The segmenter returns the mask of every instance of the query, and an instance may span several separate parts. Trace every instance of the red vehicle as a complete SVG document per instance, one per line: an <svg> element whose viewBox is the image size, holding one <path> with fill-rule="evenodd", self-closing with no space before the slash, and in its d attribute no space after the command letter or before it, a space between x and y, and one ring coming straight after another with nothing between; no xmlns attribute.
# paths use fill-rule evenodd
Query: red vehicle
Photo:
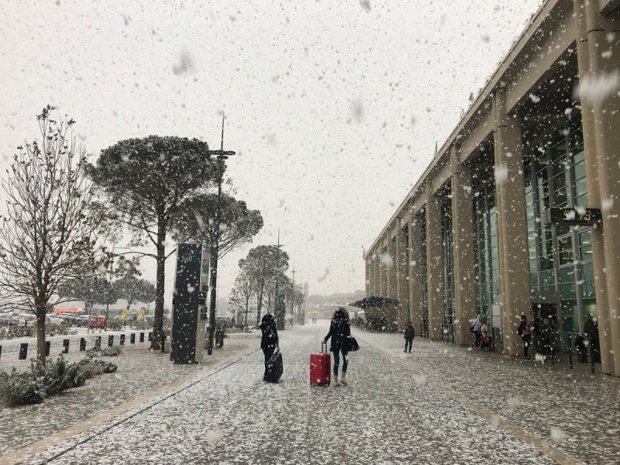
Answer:
<svg viewBox="0 0 620 465"><path fill-rule="evenodd" d="M103 316L92 316L89 320L88 324L89 328L102 328L106 327L106 318Z"/></svg>

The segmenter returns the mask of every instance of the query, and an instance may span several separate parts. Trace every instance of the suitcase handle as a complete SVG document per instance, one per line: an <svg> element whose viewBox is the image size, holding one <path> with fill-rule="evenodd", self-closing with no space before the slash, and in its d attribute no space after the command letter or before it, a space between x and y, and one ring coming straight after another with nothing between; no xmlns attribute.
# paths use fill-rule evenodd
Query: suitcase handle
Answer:
<svg viewBox="0 0 620 465"><path fill-rule="evenodd" d="M321 345L321 353L326 353L324 354L328 353L327 348L327 342L322 342Z"/></svg>

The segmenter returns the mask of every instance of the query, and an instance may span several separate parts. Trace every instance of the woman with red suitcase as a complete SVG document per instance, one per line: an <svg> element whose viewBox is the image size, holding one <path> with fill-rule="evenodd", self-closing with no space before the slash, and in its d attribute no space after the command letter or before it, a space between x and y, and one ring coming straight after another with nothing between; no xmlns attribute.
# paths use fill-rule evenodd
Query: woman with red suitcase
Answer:
<svg viewBox="0 0 620 465"><path fill-rule="evenodd" d="M334 355L334 363L333 367L334 379L334 385L337 386L340 384L346 385L346 373L348 365L347 352L348 354L348 340L351 334L350 330L349 313L344 307L337 308L331 321L329 332L322 342L326 343L331 337L331 346L330 350ZM339 382L338 374L339 364L339 354L342 353L343 362L342 369L342 374Z"/></svg>

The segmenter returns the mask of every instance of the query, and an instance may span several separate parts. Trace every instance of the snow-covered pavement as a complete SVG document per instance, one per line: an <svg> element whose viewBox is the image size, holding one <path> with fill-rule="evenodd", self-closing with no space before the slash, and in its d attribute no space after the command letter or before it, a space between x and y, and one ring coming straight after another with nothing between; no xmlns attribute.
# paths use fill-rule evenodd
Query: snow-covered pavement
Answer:
<svg viewBox="0 0 620 465"><path fill-rule="evenodd" d="M328 326L319 324L281 332L281 345L284 356L284 375L277 385L262 382L262 352L253 353L57 445L22 463L167 463L287 463L296 464L323 463L432 463L477 464L618 463L618 383L594 378L573 379L558 371L538 370L489 354L470 353L466 349L415 339L413 355L402 353L401 335L355 332L362 349L350 356L349 386L321 387L309 385L309 353L317 351ZM567 406L558 405L558 401L573 399Z"/></svg>

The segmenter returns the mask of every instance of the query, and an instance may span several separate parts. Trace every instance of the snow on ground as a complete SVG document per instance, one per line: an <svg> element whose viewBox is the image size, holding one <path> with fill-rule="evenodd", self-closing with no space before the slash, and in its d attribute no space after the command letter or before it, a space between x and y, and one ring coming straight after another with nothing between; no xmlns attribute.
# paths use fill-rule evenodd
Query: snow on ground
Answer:
<svg viewBox="0 0 620 465"><path fill-rule="evenodd" d="M0 410L0 444L24 434L24 444L47 434L46 425L51 424L50 432L93 416L119 402L118 393L147 393L152 380L178 379L192 371L194 379L96 426L22 462L26 464L113 463L436 463L474 464L620 463L620 445L616 440L620 426L619 380L586 374L585 370L569 372L566 366L551 366L416 338L412 354L403 354L403 335L370 333L354 330L362 349L350 355L349 386L321 387L309 386L309 353L318 351L328 326L321 323L281 332L281 344L284 357L284 376L278 385L262 383L262 353L257 351L241 356L258 345L258 335L231 344L232 337L225 341L235 360L215 370L196 371L196 366L175 366L158 354L127 352L124 370L118 373L131 373L104 387L96 384L89 395L76 392L48 400L41 406L13 411ZM83 410L89 401L93 402L91 412ZM76 402L76 409L68 401L73 395Z"/></svg>
<svg viewBox="0 0 620 465"><path fill-rule="evenodd" d="M350 356L349 386L316 387L309 384L309 354L318 350L327 326L309 326L280 333L285 375L277 385L262 382L262 354L258 351L169 395L97 427L93 430L56 446L24 463L241 463L463 463L490 464L555 463L538 449L506 432L499 423L489 421L425 379L432 380L439 368L420 361L423 356L420 352L401 358L397 348L400 343L399 335L358 334L362 349ZM443 358L443 345L415 341L416 350L423 344L429 352L436 352Z"/></svg>
<svg viewBox="0 0 620 465"><path fill-rule="evenodd" d="M259 344L258 334L235 334L225 339L225 344L222 349L216 348L212 357L207 359L204 365L178 365L170 363L169 354L148 351L148 342L134 346L126 345L123 355L113 357L101 357L106 361L110 361L117 364L119 368L115 373L102 375L87 381L84 386L47 399L43 404L19 407L12 409L0 407L0 457L52 434L93 418L103 412L137 398L147 395L155 388L160 387L197 373L228 357L235 356L251 348L257 348ZM8 360L3 357L0 369L9 371L14 365L19 371L29 369L30 361ZM78 351L74 345L69 354L64 357L69 361L74 362L83 358L85 354ZM60 350L54 350L52 345L51 355L55 358ZM102 342L102 347L106 345L107 339ZM126 344L130 344L128 336Z"/></svg>

